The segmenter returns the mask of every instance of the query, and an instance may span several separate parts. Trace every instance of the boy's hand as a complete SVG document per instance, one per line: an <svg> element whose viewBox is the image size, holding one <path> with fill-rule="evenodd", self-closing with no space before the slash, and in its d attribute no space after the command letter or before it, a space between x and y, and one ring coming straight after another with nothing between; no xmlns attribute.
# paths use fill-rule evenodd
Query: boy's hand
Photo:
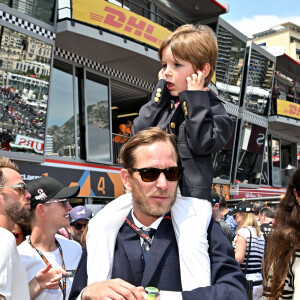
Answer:
<svg viewBox="0 0 300 300"><path fill-rule="evenodd" d="M189 76L186 78L187 82L187 90L206 91L210 90L204 86L206 75L207 77L205 69L201 70L203 71L198 70L196 71L196 75L195 73L190 76Z"/></svg>
<svg viewBox="0 0 300 300"><path fill-rule="evenodd" d="M165 81L166 77L164 74L164 69L163 68L159 71L158 76L158 80L163 79L164 79Z"/></svg>

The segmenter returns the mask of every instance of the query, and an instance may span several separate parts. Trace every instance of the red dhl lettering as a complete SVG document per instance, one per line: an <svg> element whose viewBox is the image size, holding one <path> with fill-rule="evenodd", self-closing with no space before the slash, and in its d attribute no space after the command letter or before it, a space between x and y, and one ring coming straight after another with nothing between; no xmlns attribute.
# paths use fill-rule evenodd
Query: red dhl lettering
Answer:
<svg viewBox="0 0 300 300"><path fill-rule="evenodd" d="M288 113L294 116L299 116L300 114L300 106L292 105L294 104L289 104L289 111Z"/></svg>
<svg viewBox="0 0 300 300"><path fill-rule="evenodd" d="M137 17L131 16L126 21L126 15L122 12L116 9L106 6L104 9L107 13L103 22L104 23L114 27L119 28L124 27L124 31L131 33L133 30L133 34L139 37L143 34L144 38L154 43L161 44L161 41L152 35L155 28L152 24L147 24L147 22L143 20L139 20ZM101 23L104 17L98 14L90 13L90 18Z"/></svg>

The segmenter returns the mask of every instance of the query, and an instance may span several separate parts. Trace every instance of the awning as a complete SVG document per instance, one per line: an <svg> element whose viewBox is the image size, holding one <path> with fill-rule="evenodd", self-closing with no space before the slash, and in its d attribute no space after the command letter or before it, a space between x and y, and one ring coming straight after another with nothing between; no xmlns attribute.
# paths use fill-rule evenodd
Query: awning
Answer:
<svg viewBox="0 0 300 300"><path fill-rule="evenodd" d="M182 0L160 0L156 2L164 6L178 15L185 20L186 23L192 22L201 21L212 18L216 18L222 14L229 12L229 5L226 3L220 3L215 0L201 0L203 1L195 0L188 0L190 1Z"/></svg>
<svg viewBox="0 0 300 300"><path fill-rule="evenodd" d="M299 63L295 60L286 54L282 54L284 55L277 56L276 67L277 71L278 71L289 77L293 80L300 82L300 63Z"/></svg>

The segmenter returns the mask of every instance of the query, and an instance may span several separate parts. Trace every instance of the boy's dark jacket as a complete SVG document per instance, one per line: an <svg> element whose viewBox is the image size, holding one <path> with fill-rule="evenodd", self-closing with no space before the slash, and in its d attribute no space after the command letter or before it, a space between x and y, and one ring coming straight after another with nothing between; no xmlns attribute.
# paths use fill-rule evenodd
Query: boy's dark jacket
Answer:
<svg viewBox="0 0 300 300"><path fill-rule="evenodd" d="M213 93L202 91L184 91L178 94L179 99L175 99L170 94L167 88L167 82L164 80L159 80L150 101L141 108L138 117L134 120L132 132L134 134L141 130L156 126L163 128L167 128L169 132L177 136L177 145L182 166L185 168L184 173L179 185L182 196L190 196L210 200L211 188L213 177L213 166L212 155L222 149L232 135L233 123L223 106L222 101L216 97ZM176 109L175 101L181 101Z"/></svg>

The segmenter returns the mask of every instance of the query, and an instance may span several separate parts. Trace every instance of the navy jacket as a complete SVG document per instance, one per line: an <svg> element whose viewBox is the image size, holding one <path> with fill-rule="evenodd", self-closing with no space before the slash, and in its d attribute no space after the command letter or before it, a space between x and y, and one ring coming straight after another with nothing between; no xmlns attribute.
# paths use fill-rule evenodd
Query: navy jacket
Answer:
<svg viewBox="0 0 300 300"><path fill-rule="evenodd" d="M146 266L143 275L141 260L141 250L139 236L125 223L120 230L117 239L112 278L120 278L137 286L141 285L145 287L151 285L163 290L176 291L181 291L180 269L177 244L171 220L164 219L159 226L155 235ZM191 291L184 291L182 294L184 300L247 300L246 289L247 283L246 279L241 270L240 266L234 258L233 248L217 223L212 219L208 229L209 255L211 263L211 286L198 288ZM87 257L87 251L84 250L74 279L72 288L69 299L76 299L81 291L87 285L87 271L86 267Z"/></svg>
<svg viewBox="0 0 300 300"><path fill-rule="evenodd" d="M140 110L139 115L134 121L132 129L133 134L144 129L158 126L162 128L166 128L178 137L177 141L177 145L182 165L185 169L179 184L182 196L190 196L202 199L211 199L211 188L213 177L213 169L212 154L216 153L224 147L232 134L233 123L222 104L221 100L210 92L200 91L184 91L179 94L179 106L175 110L175 103L167 88L167 82L164 80L159 80L150 101L143 106Z"/></svg>

